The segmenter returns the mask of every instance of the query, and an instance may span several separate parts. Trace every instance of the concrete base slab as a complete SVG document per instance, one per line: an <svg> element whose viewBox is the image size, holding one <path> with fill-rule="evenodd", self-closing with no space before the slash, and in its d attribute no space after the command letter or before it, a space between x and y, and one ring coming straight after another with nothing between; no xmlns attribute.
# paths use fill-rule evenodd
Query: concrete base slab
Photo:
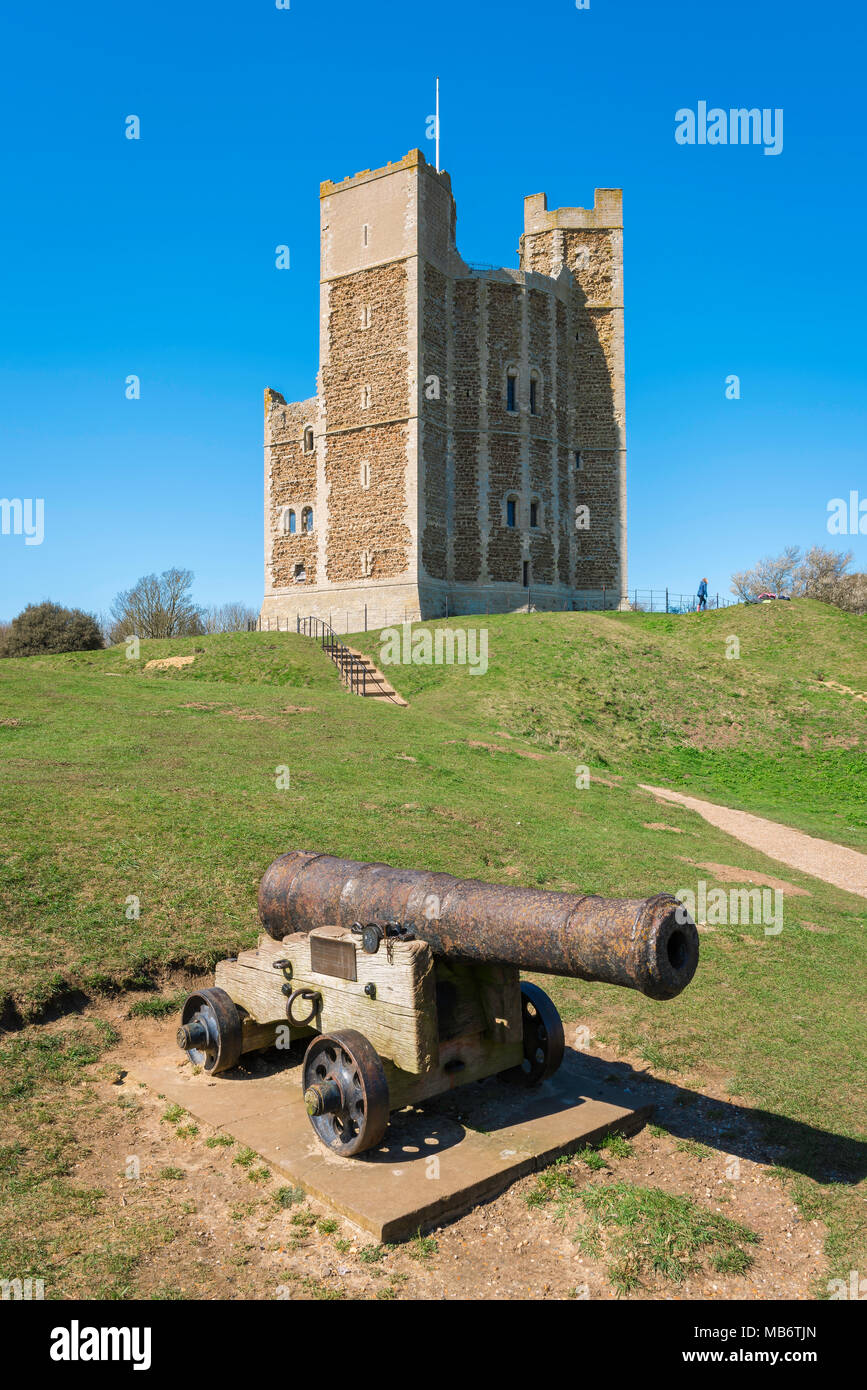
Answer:
<svg viewBox="0 0 867 1390"><path fill-rule="evenodd" d="M271 1168L383 1242L396 1242L461 1215L480 1202L497 1195L517 1179L613 1131L630 1135L645 1123L653 1108L648 1104L626 1107L612 1090L591 1077L586 1057L567 1048L564 1063L553 1079L532 1090L496 1077L454 1090L423 1105L394 1113L381 1148L347 1160L329 1152L316 1139L303 1105L300 1081L302 1052L251 1054L234 1070L216 1078L194 1073L167 1038L167 1047L148 1064L134 1063L128 1073L199 1119L256 1151Z"/></svg>

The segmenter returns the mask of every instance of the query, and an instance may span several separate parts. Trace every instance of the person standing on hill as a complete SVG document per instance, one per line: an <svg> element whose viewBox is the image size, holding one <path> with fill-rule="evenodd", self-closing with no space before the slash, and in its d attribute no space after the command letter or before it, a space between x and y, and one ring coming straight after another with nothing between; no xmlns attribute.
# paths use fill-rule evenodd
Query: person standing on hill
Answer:
<svg viewBox="0 0 867 1390"><path fill-rule="evenodd" d="M697 593L698 601L698 611L705 611L707 604L707 578L702 578L699 585Z"/></svg>

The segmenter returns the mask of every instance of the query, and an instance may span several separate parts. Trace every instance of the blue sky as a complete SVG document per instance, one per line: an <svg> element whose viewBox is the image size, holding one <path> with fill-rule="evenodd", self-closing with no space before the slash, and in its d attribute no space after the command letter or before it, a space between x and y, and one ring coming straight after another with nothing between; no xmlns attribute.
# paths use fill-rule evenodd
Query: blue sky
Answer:
<svg viewBox="0 0 867 1390"><path fill-rule="evenodd" d="M1 23L0 156L4 207L0 235L0 497L45 498L45 542L0 535L0 618L45 597L99 611L141 574L177 564L194 570L199 601L262 600L262 391L269 384L291 400L313 394L318 356L318 182L386 163L425 141L436 72L442 80L442 154L458 203L458 246L468 260L515 266L524 194L546 190L550 206L591 204L595 185L624 187L630 586L693 590L701 574L726 593L731 571L794 542L854 549L856 566L867 569L867 536L828 537L827 501L855 489L867 499L865 461L863 7L735 0L715 7L613 0L483 3L315 0L173 3L69 5L52 1L6 13ZM784 109L783 153L768 157L760 147L677 145L675 111L707 105ZM291 271L274 269L274 247L290 244ZM141 140L123 138L127 115L141 117ZM141 400L124 399L127 375L141 377ZM741 400L724 398L728 375L741 377Z"/></svg>

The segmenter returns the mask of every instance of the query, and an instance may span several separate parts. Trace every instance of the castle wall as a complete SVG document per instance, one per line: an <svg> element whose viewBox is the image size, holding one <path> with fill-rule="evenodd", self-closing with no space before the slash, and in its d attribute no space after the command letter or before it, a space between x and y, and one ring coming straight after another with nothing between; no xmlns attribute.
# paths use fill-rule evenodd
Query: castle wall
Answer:
<svg viewBox="0 0 867 1390"><path fill-rule="evenodd" d="M326 429L324 444L327 507L326 576L330 584L395 577L406 573L410 565L411 532L406 524L406 487L410 466L408 421L410 412L408 359L407 270L403 260L342 276L330 285L328 317L328 359L322 373Z"/></svg>
<svg viewBox="0 0 867 1390"><path fill-rule="evenodd" d="M483 554L486 550L487 523L483 518L482 500L486 490L482 486L483 448L482 422L485 410L485 399L483 367L479 346L482 335L482 313L483 285L479 280L463 279L454 282L452 289L453 361L451 397L454 465L454 522L452 530L453 581L476 584L487 576L483 566Z"/></svg>
<svg viewBox="0 0 867 1390"><path fill-rule="evenodd" d="M521 239L521 264L527 269L556 277L566 267L573 281L567 337L571 330L576 359L569 386L572 448L581 452L582 469L572 471L572 502L589 508L590 530L576 532L574 583L578 591L626 592L625 374L622 265L622 199L620 190L597 189L593 209L568 208L548 210L544 193L525 199L525 232Z"/></svg>
<svg viewBox="0 0 867 1390"><path fill-rule="evenodd" d="M317 398L288 405L278 393L270 391L266 393L266 448L265 471L266 504L265 511L266 595L293 585L296 565L304 565L308 586L317 583L317 553L315 528L319 511L316 451L304 451L304 431L306 426L315 426L318 414ZM302 518L306 507L313 507L314 530L312 534L301 532ZM295 514L296 532L291 536L286 529L286 518L290 510Z"/></svg>

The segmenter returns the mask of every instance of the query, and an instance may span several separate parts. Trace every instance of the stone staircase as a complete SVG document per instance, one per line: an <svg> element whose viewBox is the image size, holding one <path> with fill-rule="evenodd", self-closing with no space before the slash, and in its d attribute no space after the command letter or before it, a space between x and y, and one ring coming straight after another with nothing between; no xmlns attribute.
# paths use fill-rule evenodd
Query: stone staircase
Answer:
<svg viewBox="0 0 867 1390"><path fill-rule="evenodd" d="M296 629L298 633L320 641L321 647L337 666L344 685L353 693L365 698L375 699L401 707L407 707L407 701L397 693L369 656L350 647L339 639L327 622L315 617L302 618L298 616Z"/></svg>
<svg viewBox="0 0 867 1390"><path fill-rule="evenodd" d="M403 707L407 707L408 702L395 691L393 687L374 664L370 657L347 646L346 651L360 664L367 678L362 678L362 690L357 692L368 698L380 699Z"/></svg>

